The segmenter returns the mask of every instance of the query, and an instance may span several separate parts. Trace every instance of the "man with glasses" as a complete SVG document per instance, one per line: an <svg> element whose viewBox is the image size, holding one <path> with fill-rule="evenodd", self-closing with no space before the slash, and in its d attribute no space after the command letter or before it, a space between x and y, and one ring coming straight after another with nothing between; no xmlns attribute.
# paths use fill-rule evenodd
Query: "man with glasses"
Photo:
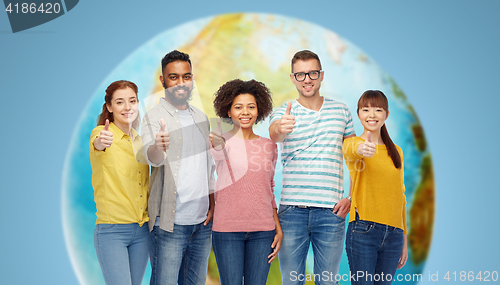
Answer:
<svg viewBox="0 0 500 285"><path fill-rule="evenodd" d="M345 231L345 218L350 209L350 196L344 199L342 145L344 139L355 136L351 114L345 104L319 95L319 91L324 75L319 58L315 53L305 50L296 53L291 61L292 73L290 77L298 92L299 98L282 106L272 114L269 130L271 140L283 143L281 157L283 168L283 180L280 205L278 214L284 236L279 258L283 284L304 284L304 280L314 280L316 284L337 284L336 279L342 254ZM311 243L314 256L314 275L307 276L305 270L306 258Z"/></svg>
<svg viewBox="0 0 500 285"><path fill-rule="evenodd" d="M164 285L187 284L192 285L205 284L207 274L208 260L211 247L210 243L214 202L213 193L215 184L214 175L215 166L207 148L206 141L210 132L207 116L200 110L188 104L193 87L191 60L187 54L174 50L166 55L162 60L162 74L159 78L165 90L165 97L143 117L142 136L145 154L149 164L153 166L150 181L150 196L148 201L150 240L150 258L152 270L151 283Z"/></svg>

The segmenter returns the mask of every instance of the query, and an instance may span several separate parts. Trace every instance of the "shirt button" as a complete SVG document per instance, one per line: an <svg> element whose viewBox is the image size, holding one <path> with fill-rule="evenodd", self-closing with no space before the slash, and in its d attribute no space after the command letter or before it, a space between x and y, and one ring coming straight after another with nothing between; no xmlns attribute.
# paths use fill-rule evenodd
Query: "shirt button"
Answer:
<svg viewBox="0 0 500 285"><path fill-rule="evenodd" d="M130 139L127 140L130 141Z"/></svg>
<svg viewBox="0 0 500 285"><path fill-rule="evenodd" d="M141 185L141 183L138 184Z"/></svg>
<svg viewBox="0 0 500 285"><path fill-rule="evenodd" d="M175 210L172 212L175 213Z"/></svg>
<svg viewBox="0 0 500 285"><path fill-rule="evenodd" d="M181 157L177 156L178 159Z"/></svg>
<svg viewBox="0 0 500 285"><path fill-rule="evenodd" d="M142 195L139 196L142 198Z"/></svg>
<svg viewBox="0 0 500 285"><path fill-rule="evenodd" d="M181 137L178 139L182 140L182 137Z"/></svg>
<svg viewBox="0 0 500 285"><path fill-rule="evenodd" d="M174 176L177 176L177 174L174 174Z"/></svg>
<svg viewBox="0 0 500 285"><path fill-rule="evenodd" d="M138 172L141 173L141 171Z"/></svg>
<svg viewBox="0 0 500 285"><path fill-rule="evenodd" d="M142 209L143 209L143 207L139 208Z"/></svg>

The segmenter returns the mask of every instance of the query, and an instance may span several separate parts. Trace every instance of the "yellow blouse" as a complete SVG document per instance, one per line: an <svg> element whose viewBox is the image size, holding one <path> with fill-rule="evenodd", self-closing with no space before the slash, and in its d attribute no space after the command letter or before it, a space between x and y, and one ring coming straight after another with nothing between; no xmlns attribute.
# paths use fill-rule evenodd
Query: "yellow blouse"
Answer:
<svg viewBox="0 0 500 285"><path fill-rule="evenodd" d="M346 163L349 170L352 181L352 200L350 212L349 222L354 221L356 216L355 213L357 211L361 220L371 221L403 229L405 234L407 233L406 203L403 166L403 154L401 148L395 145L401 157L401 169L397 169L394 165L392 159L388 156L386 145L377 145L375 154L371 158L364 157L357 152L358 145L366 141L359 137L352 137L343 141L343 151Z"/></svg>
<svg viewBox="0 0 500 285"><path fill-rule="evenodd" d="M103 125L98 126L92 130L89 144L90 150L90 159L92 170L92 184L94 191L94 198L97 210L96 215L97 217L96 224L106 223L107 224L120 224L137 223L141 226L149 220L147 208L149 189L149 166L136 158L136 153L142 150L142 142L141 138L133 128L132 131L132 138L128 135L122 132L114 123L109 123L109 129L113 134L113 141L111 146L102 151L96 150L93 144L95 139L99 136L104 127Z"/></svg>

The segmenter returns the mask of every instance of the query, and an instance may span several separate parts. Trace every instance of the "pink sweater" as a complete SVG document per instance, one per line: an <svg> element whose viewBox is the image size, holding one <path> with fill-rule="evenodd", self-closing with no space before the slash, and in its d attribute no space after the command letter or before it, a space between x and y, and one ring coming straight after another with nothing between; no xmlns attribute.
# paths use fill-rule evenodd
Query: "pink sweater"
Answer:
<svg viewBox="0 0 500 285"><path fill-rule="evenodd" d="M274 176L277 157L277 145L269 139L261 137L255 140L246 140L236 137L232 137L228 132L223 135L226 141L225 149L220 151L210 150L216 162L217 178L215 197L216 204L214 211L213 230L220 232L240 232L269 231L275 229L275 224L273 216L273 208L277 208L274 195Z"/></svg>

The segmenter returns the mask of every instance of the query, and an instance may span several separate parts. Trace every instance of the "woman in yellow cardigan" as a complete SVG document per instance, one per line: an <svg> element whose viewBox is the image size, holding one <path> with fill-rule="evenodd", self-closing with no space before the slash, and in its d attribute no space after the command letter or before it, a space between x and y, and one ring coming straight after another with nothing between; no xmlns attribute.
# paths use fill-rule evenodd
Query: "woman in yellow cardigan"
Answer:
<svg viewBox="0 0 500 285"><path fill-rule="evenodd" d="M148 243L149 239L147 206L149 182L149 166L138 161L135 154L142 146L142 141L135 128L138 122L138 87L130 81L121 80L111 83L106 90L105 101L97 127L92 130L89 144L90 150L90 159L92 170L92 183L97 210L96 214L97 218L94 233L94 243L96 252L106 284L127 285L141 285L148 259Z"/></svg>
<svg viewBox="0 0 500 285"><path fill-rule="evenodd" d="M367 90L361 97L358 102L357 114L364 128L363 135L344 140L343 151L352 181L352 201L350 211L349 225L346 236L346 249L351 273L355 278L351 279L351 284L391 284L396 270L404 266L408 258L407 241L406 210L403 164L403 154L401 148L393 143L387 131L385 122L389 114L387 97L380 91L376 90Z"/></svg>

